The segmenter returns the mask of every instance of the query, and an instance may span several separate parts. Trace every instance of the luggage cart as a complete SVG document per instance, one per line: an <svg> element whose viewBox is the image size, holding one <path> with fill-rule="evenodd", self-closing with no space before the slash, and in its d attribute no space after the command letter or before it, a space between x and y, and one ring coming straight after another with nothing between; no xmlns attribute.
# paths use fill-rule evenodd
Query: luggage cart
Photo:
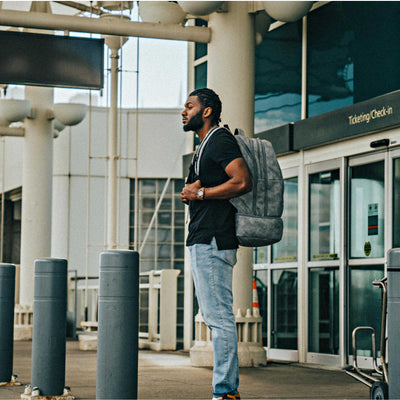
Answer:
<svg viewBox="0 0 400 400"><path fill-rule="evenodd" d="M346 373L366 385L370 388L370 399L375 400L381 400L388 399L388 378L387 349L387 276L384 279L373 281L373 286L382 288L382 312L381 327L380 350L381 348L380 359L381 363L378 365L376 346L376 334L374 328L367 326L361 326L354 329L352 333L353 357L353 366L346 370ZM357 334L362 331L366 331L371 333L371 341L373 365L373 370L364 371L358 366L357 357Z"/></svg>

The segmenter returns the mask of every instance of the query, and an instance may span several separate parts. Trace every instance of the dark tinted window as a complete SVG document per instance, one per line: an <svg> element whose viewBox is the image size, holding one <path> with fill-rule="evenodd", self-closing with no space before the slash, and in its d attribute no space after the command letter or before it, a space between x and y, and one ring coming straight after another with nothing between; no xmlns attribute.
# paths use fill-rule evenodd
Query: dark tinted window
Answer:
<svg viewBox="0 0 400 400"><path fill-rule="evenodd" d="M398 69L400 58L400 2L333 2L310 13L308 17L308 116L313 116L381 95L395 90L400 89L400 76Z"/></svg>
<svg viewBox="0 0 400 400"><path fill-rule="evenodd" d="M298 22L284 25L268 33L265 36L262 43L256 47L255 57L255 134L287 123L296 121L301 118L301 48L302 22Z"/></svg>

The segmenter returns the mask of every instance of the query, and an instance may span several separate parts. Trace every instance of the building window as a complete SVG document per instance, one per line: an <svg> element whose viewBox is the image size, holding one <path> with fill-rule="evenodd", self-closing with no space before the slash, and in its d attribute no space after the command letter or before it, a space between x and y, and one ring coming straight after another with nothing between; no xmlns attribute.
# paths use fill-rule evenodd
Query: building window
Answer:
<svg viewBox="0 0 400 400"><path fill-rule="evenodd" d="M255 134L287 123L296 121L301 119L301 65L302 21L284 25L268 33L264 38L261 44L256 47L255 56Z"/></svg>
<svg viewBox="0 0 400 400"><path fill-rule="evenodd" d="M356 166L350 169L351 178L350 189L350 258L365 258L384 257L384 160L369 164Z"/></svg>
<svg viewBox="0 0 400 400"><path fill-rule="evenodd" d="M197 60L207 55L208 53L208 47L207 43L197 43L196 41L195 46L195 60ZM200 19L196 19L195 22L195 26L201 27L202 26L206 27L208 26L208 22L204 20Z"/></svg>
<svg viewBox="0 0 400 400"><path fill-rule="evenodd" d="M393 248L400 248L400 157L394 160L393 172L394 170L393 183Z"/></svg>
<svg viewBox="0 0 400 400"><path fill-rule="evenodd" d="M177 320L177 341L178 347L182 347L183 341L183 315L184 281L184 206L180 199L181 190L184 185L184 179L174 179L170 181L157 213L153 216L167 180L165 179L138 179L138 193L137 209L138 223L136 229L137 240L140 247L148 231L147 240L140 254L140 272L147 272L152 270L171 269L177 269L181 271L178 277ZM131 180L130 191L131 196L130 203L130 242L134 248L135 232L135 180ZM147 331L147 314L148 310L147 297L143 289L140 294L139 305L140 309L139 322L139 329L142 333ZM141 277L141 283L147 283L148 277ZM154 216L154 223L149 231L148 229Z"/></svg>
<svg viewBox="0 0 400 400"><path fill-rule="evenodd" d="M272 311L271 326L271 348L297 350L298 331L297 320L297 269L276 269L272 271L272 302L271 307Z"/></svg>
<svg viewBox="0 0 400 400"><path fill-rule="evenodd" d="M287 123L301 120L301 93L302 89L306 92L306 99L307 118L335 110L379 96L400 89L400 75L397 68L400 63L400 2L348 2L338 1L323 5L310 12L307 17L307 71L302 70L302 21L286 24L270 31L256 49L255 84L255 134ZM307 75L307 87L301 89L301 78L302 72Z"/></svg>
<svg viewBox="0 0 400 400"><path fill-rule="evenodd" d="M310 352L332 354L339 354L339 268L311 268L309 271L309 332L308 343Z"/></svg>
<svg viewBox="0 0 400 400"><path fill-rule="evenodd" d="M396 2L332 2L308 14L308 69L307 73L308 81L308 116L313 116L372 98L396 90L400 89L400 77L398 73L398 67L400 60L400 28L398 22L400 15L400 4Z"/></svg>
<svg viewBox="0 0 400 400"><path fill-rule="evenodd" d="M199 89L202 88L207 87L207 61L195 66L195 89Z"/></svg>
<svg viewBox="0 0 400 400"><path fill-rule="evenodd" d="M282 217L284 229L283 230L283 235L281 241L272 246L272 262L275 263L292 262L297 261L297 248L298 226L298 177L294 177L284 180L284 205L285 205Z"/></svg>
<svg viewBox="0 0 400 400"><path fill-rule="evenodd" d="M309 261L322 260L330 260L338 258L340 238L340 189L339 170L334 170L321 172L310 175L309 202Z"/></svg>

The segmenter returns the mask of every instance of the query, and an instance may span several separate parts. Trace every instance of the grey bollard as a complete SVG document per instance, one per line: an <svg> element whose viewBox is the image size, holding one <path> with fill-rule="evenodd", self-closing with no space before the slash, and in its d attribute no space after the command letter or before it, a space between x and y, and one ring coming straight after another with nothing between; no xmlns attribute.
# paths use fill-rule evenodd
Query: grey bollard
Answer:
<svg viewBox="0 0 400 400"><path fill-rule="evenodd" d="M136 251L124 250L109 250L100 254L100 271L98 321L97 375L96 394L96 399L137 399L138 351L138 306L139 284L139 255Z"/></svg>
<svg viewBox="0 0 400 400"><path fill-rule="evenodd" d="M0 264L0 382L11 382L13 363L13 343L14 321L14 308L15 286L15 265L9 264Z"/></svg>
<svg viewBox="0 0 400 400"><path fill-rule="evenodd" d="M66 332L67 290L67 260L47 258L35 260L34 271L34 291L33 314L32 355L31 380L31 386L39 388L41 396L57 396L63 394L65 383Z"/></svg>
<svg viewBox="0 0 400 400"><path fill-rule="evenodd" d="M400 352L400 340L399 336L400 330L400 248L396 248L388 251L387 266L387 276L388 316L388 369L389 391L389 399L400 399L400 382L399 378L400 374L400 360L399 356Z"/></svg>

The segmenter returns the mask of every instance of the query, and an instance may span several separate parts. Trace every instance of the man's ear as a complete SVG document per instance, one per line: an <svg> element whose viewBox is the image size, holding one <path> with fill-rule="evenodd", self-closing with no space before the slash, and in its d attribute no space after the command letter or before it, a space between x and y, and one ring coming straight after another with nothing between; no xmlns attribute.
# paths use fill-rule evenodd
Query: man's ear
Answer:
<svg viewBox="0 0 400 400"><path fill-rule="evenodd" d="M209 118L211 116L212 112L212 108L210 107L206 107L203 111L203 117L205 118Z"/></svg>

